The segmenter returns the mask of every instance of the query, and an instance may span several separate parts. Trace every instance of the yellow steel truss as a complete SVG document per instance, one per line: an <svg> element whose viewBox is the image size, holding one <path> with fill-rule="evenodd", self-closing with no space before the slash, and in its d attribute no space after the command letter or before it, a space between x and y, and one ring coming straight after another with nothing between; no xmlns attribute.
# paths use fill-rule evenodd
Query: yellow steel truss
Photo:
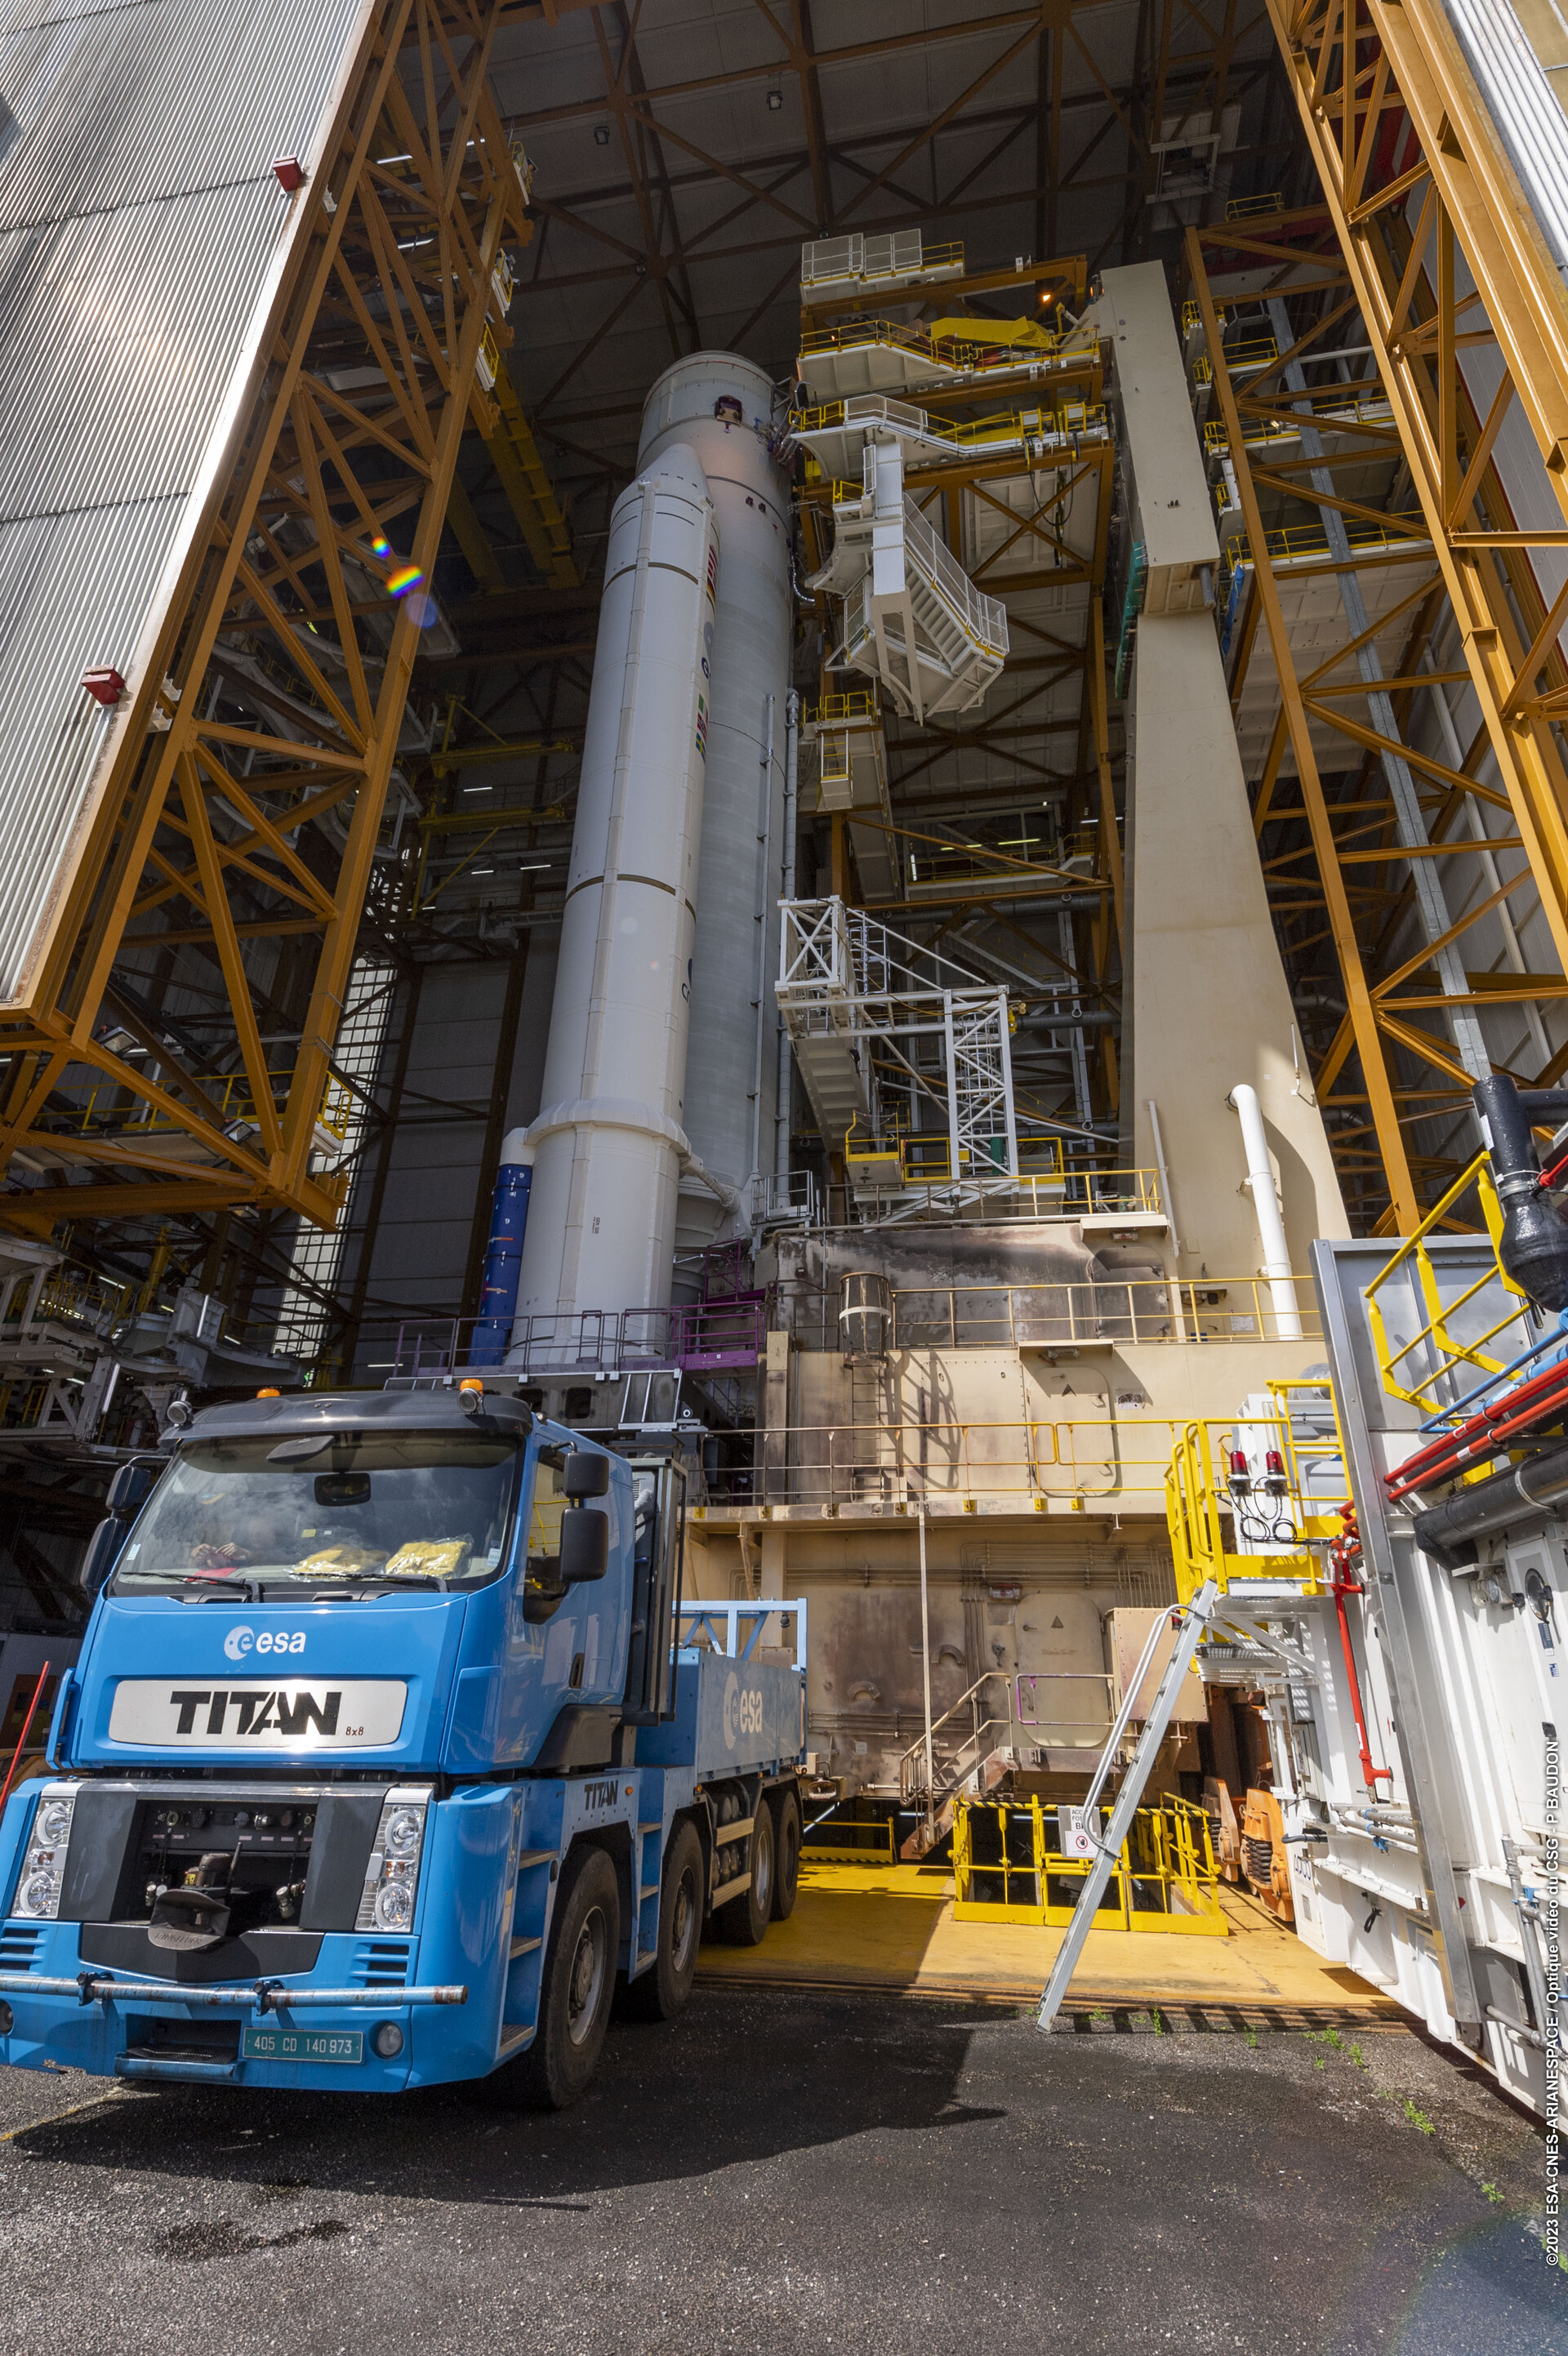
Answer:
<svg viewBox="0 0 1568 2356"><path fill-rule="evenodd" d="M1296 262L1295 283L1323 289L1326 323L1354 305L1372 348L1371 373L1389 403L1419 509L1432 570L1406 599L1427 640L1451 618L1484 723L1456 768L1401 750L1444 798L1431 830L1446 853L1471 848L1446 833L1466 794L1507 809L1530 864L1454 924L1454 938L1533 878L1560 962L1568 967L1568 779L1559 731L1568 713L1568 673L1557 643L1568 609L1568 587L1555 589L1562 559L1549 554L1539 577L1531 554L1568 545L1568 316L1558 274L1444 11L1431 0L1269 0L1270 13L1337 244L1333 257L1281 241L1283 223L1189 233L1188 247L1211 353L1219 346L1212 300L1205 300L1204 248L1230 247L1239 264ZM1284 689L1264 803L1287 740L1297 765L1348 1009L1318 1081L1326 1093L1350 1053L1359 1054L1373 1133L1392 1203L1385 1224L1407 1233L1422 1216L1384 1049L1396 1045L1457 1088L1469 1079L1426 1022L1402 1011L1487 1002L1475 977L1468 999L1412 980L1433 951L1372 980L1365 972L1336 841L1306 734L1312 717L1375 754L1384 741L1320 688L1328 664L1298 684L1289 666L1266 562L1258 566L1258 594ZM1516 404L1526 419L1561 514L1544 522L1516 514L1498 477L1495 451ZM1243 434L1288 405L1253 382L1240 395L1219 369L1215 381L1252 549L1264 547ZM1484 347L1498 380L1483 416L1472 397L1459 353ZM1520 975L1509 994L1518 1002L1561 994L1560 978ZM1568 1065L1568 1050L1557 1050L1534 1079L1550 1086ZM1475 773L1488 749L1496 760L1498 787L1479 786ZM1369 455L1378 430L1369 420L1355 426L1356 448Z"/></svg>
<svg viewBox="0 0 1568 2356"><path fill-rule="evenodd" d="M514 157L486 82L501 0L381 0L348 74L337 118L297 201L306 210L273 301L249 405L237 418L182 573L159 617L159 635L35 972L20 1000L0 1011L0 1047L10 1055L0 1107L0 1168L20 1148L49 1167L88 1162L102 1183L48 1185L5 1205L7 1221L46 1234L57 1219L261 1203L331 1224L348 1177L311 1171L334 1049L424 616L404 590L431 576L467 417L505 241L527 242L525 163ZM230 1119L229 1073L206 1071L145 1021L116 987L122 958L177 941L208 949L239 1044L247 1118ZM285 936L307 969L302 1040L281 1072L257 1017L243 943ZM119 1111L83 1126L72 1112L92 1090L114 1093Z"/></svg>

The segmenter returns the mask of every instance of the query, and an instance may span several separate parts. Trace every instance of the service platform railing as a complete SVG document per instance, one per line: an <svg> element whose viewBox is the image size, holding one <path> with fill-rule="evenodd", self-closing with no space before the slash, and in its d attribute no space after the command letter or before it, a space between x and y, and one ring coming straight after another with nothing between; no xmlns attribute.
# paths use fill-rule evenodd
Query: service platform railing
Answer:
<svg viewBox="0 0 1568 2356"><path fill-rule="evenodd" d="M1166 1481L1166 1513L1178 1597L1185 1603L1210 1579L1221 1593L1324 1593L1322 1549L1342 1533L1339 1506L1350 1494L1341 1443L1333 1421L1331 1391L1325 1382L1269 1385L1274 1412L1252 1417L1193 1420L1181 1426Z"/></svg>
<svg viewBox="0 0 1568 2356"><path fill-rule="evenodd" d="M759 1291L736 1301L706 1301L657 1308L535 1316L518 1321L486 1351L493 1319L445 1317L405 1320L398 1325L391 1361L377 1361L379 1368L398 1379L437 1381L470 1365L505 1367L508 1375L527 1382L550 1376L587 1377L647 1369L701 1371L755 1367L765 1348L769 1315L768 1293Z"/></svg>
<svg viewBox="0 0 1568 2356"><path fill-rule="evenodd" d="M1496 1255L1504 1225L1487 1153L1483 1151L1473 1160L1364 1290L1368 1318L1384 1390L1429 1416L1442 1415L1488 1378L1500 1375L1537 1338L1526 1324L1527 1296L1506 1276ZM1462 1273L1434 1258L1428 1247L1433 1237L1476 1223L1458 1216L1459 1207L1470 1194L1490 1245L1489 1264L1474 1275L1472 1261Z"/></svg>
<svg viewBox="0 0 1568 2356"><path fill-rule="evenodd" d="M895 1286L888 1290L891 1319L886 1342L888 1352L934 1348L1023 1351L1149 1344L1222 1345L1284 1341L1269 1280L1254 1276L1189 1280L1151 1272L1086 1282ZM774 1321L803 1349L832 1350L839 1341L839 1289L787 1281L779 1288ZM1320 1331L1308 1279L1297 1278L1301 1338L1316 1340ZM1111 1210L1106 1196L1095 1194L1094 1210ZM1158 1206L1146 1193L1135 1206ZM1079 1183L1076 1173L1067 1173L1069 1188Z"/></svg>

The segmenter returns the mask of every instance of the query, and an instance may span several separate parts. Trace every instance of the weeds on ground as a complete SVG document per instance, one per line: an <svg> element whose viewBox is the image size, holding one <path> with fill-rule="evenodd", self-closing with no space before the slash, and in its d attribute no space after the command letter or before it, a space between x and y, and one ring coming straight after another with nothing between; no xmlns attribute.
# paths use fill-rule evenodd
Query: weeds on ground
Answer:
<svg viewBox="0 0 1568 2356"><path fill-rule="evenodd" d="M1158 2008L1153 2008L1151 2014L1151 2020L1153 2032L1157 2035L1164 2035L1165 2031L1161 2013Z"/></svg>
<svg viewBox="0 0 1568 2356"><path fill-rule="evenodd" d="M1250 2047L1256 2049L1259 2041L1257 2029L1254 2026L1249 2025L1245 2031L1246 2041Z"/></svg>
<svg viewBox="0 0 1568 2356"><path fill-rule="evenodd" d="M1481 2191L1489 2203L1501 2206L1505 2201L1505 2196L1493 2182L1483 2182L1480 2187Z"/></svg>
<svg viewBox="0 0 1568 2356"><path fill-rule="evenodd" d="M1405 2098L1402 2104L1403 2115L1424 2135L1430 2136L1434 2133L1434 2125L1429 2116L1420 2110L1411 2099Z"/></svg>

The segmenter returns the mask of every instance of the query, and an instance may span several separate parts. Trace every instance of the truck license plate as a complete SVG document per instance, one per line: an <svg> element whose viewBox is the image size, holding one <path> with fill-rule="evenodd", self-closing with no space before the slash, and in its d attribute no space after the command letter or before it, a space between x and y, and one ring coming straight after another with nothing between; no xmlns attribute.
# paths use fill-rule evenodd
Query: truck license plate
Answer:
<svg viewBox="0 0 1568 2356"><path fill-rule="evenodd" d="M364 2031L318 2031L245 2027L242 2034L242 2058L274 2062L354 2064L363 2062Z"/></svg>

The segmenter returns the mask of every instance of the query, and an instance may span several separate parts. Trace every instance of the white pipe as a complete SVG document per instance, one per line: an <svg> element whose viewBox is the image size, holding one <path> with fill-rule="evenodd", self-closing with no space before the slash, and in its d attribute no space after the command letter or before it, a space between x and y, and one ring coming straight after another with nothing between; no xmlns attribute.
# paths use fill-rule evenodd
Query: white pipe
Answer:
<svg viewBox="0 0 1568 2356"><path fill-rule="evenodd" d="M1160 1181L1163 1205L1168 1225L1172 1252L1178 1255L1181 1248L1176 1228L1172 1194L1156 1102L1148 1098L1146 1105L1150 1119L1157 1170Z"/></svg>
<svg viewBox="0 0 1568 2356"><path fill-rule="evenodd" d="M927 1548L927 1505L922 1496L918 1518L924 1718L924 1748L926 1772L926 1818L928 1839L934 1839L934 1772Z"/></svg>
<svg viewBox="0 0 1568 2356"><path fill-rule="evenodd" d="M1239 1116L1248 1166L1247 1188L1251 1193L1262 1246L1263 1274L1270 1283L1278 1340L1301 1340L1303 1332L1282 1215L1258 1095L1252 1087L1238 1083L1226 1100Z"/></svg>
<svg viewBox="0 0 1568 2356"><path fill-rule="evenodd" d="M752 1119L750 1180L753 1216L760 1213L762 1190L760 1157L765 1034L769 994L768 988L768 926L771 833L772 787L775 750L775 698L770 692L767 698L766 736L760 762L760 825L757 837L758 850L756 922L757 928L755 1048L751 1097Z"/></svg>
<svg viewBox="0 0 1568 2356"><path fill-rule="evenodd" d="M788 695L780 898L786 904L795 897L797 810L799 775L800 697L792 689ZM786 1182L789 1172L792 1057L787 1028L780 1014L778 1020L778 1048L774 1165L776 1179Z"/></svg>

